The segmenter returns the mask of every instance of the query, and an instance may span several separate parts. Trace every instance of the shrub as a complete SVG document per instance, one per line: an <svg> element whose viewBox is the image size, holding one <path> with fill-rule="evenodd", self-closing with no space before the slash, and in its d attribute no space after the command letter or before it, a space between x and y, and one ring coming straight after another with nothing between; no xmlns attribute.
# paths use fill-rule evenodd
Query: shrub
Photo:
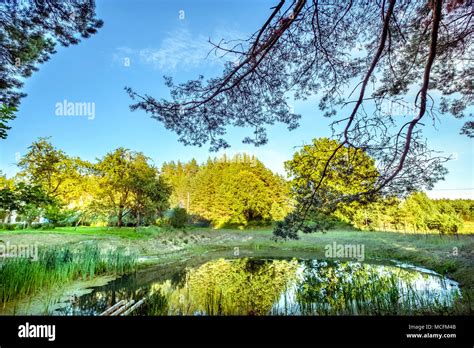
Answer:
<svg viewBox="0 0 474 348"><path fill-rule="evenodd" d="M334 227L337 220L333 217L325 214L317 212L311 215L310 220L308 224L309 224L312 229L318 231L325 232L333 228Z"/></svg>
<svg viewBox="0 0 474 348"><path fill-rule="evenodd" d="M185 209L183 208L177 207L173 209L172 209L169 220L171 226L175 228L184 228L187 221L188 215Z"/></svg>
<svg viewBox="0 0 474 348"><path fill-rule="evenodd" d="M462 220L455 214L440 213L435 215L428 223L428 227L432 230L436 230L442 234L456 234L462 227Z"/></svg>
<svg viewBox="0 0 474 348"><path fill-rule="evenodd" d="M40 225L42 230L49 230L54 229L56 225L51 223L46 222L41 224Z"/></svg>
<svg viewBox="0 0 474 348"><path fill-rule="evenodd" d="M211 225L211 221L206 219L201 216L193 214L194 215L188 215L188 221L192 226L197 227L210 227Z"/></svg>
<svg viewBox="0 0 474 348"><path fill-rule="evenodd" d="M4 230L14 230L15 228L15 224L3 223L5 224L2 224L1 228Z"/></svg>
<svg viewBox="0 0 474 348"><path fill-rule="evenodd" d="M73 221L76 219L77 211L65 208L57 204L53 204L46 207L45 212L44 210L43 216L47 221L57 227L62 227L71 226Z"/></svg>

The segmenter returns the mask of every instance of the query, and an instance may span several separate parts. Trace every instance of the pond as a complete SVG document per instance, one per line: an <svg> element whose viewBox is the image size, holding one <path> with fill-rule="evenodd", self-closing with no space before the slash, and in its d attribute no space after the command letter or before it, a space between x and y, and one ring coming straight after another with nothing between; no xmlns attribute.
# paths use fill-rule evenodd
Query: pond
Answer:
<svg viewBox="0 0 474 348"><path fill-rule="evenodd" d="M234 259L219 258L194 266L181 266L155 267L119 278L103 286L96 287L89 293L70 300L50 314L61 315L98 315L120 300L147 300L131 315L398 315L421 314L448 314L461 295L458 284L431 271L400 263L378 264L321 260L244 258Z"/></svg>

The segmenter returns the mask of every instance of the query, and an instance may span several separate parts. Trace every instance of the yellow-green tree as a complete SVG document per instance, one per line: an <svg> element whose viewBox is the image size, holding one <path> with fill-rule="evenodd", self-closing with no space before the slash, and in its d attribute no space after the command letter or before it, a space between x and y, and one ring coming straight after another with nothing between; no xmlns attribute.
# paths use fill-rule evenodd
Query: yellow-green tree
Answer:
<svg viewBox="0 0 474 348"><path fill-rule="evenodd" d="M160 213L167 208L169 195L171 191L169 187L159 175L157 169L148 163L148 158L142 153L138 152L134 152L124 148L119 148L114 151L107 154L97 163L95 167L98 184L98 189L96 193L96 205L108 213L110 217L116 217L118 227L123 227L123 223L124 217L129 214L134 216L135 222L138 225L147 213L152 215Z"/></svg>
<svg viewBox="0 0 474 348"><path fill-rule="evenodd" d="M221 226L226 224L243 225L253 222L267 222L281 220L290 210L290 204L288 194L288 186L284 179L273 173L254 157L246 154L239 154L230 158L226 156L209 160L201 166L190 182L191 189L189 196L190 201L189 208L190 213L198 215L210 221L216 226Z"/></svg>
<svg viewBox="0 0 474 348"><path fill-rule="evenodd" d="M276 236L298 238L298 231L307 233L319 230L325 230L331 228L331 220L327 217L343 204L340 197L357 197L358 194L369 191L374 188L378 175L374 160L361 149L356 149L343 146L336 141L325 138L313 139L312 144L306 145L299 151L294 154L293 158L285 163L285 167L291 180L291 192L297 203L297 209L286 217L284 221L278 224L274 232Z"/></svg>

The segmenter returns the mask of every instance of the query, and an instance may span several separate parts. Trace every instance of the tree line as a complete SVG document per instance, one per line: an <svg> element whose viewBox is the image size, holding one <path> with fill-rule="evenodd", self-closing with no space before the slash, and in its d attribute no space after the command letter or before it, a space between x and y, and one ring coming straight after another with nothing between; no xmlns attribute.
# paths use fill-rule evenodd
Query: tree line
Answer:
<svg viewBox="0 0 474 348"><path fill-rule="evenodd" d="M14 223L22 222L21 227L51 225L137 226L159 224L170 224L174 227L182 227L187 224L219 228L228 226L239 227L276 224L275 235L282 237L298 237L281 228L283 222L293 219L298 201L310 197L319 202L318 207L306 211L304 218L298 211L299 232L324 231L345 224L364 230L388 230L420 232L435 231L442 233L457 233L462 227L464 221L474 221L474 200L432 200L424 193L414 191L408 196L380 193L366 201L356 200L334 204L334 197L369 190L379 177L373 160L365 151L344 147L333 159L333 165L326 168L327 156L331 156L333 148L340 145L337 141L324 138L316 139L296 152L291 160L285 163L287 178L274 173L254 156L243 154L211 158L200 164L194 159L187 162L165 162L159 169L146 154L119 147L93 162L69 155L53 146L48 138L40 138L29 146L27 153L18 161L19 171L12 179L0 174L0 218L8 228L14 228Z"/></svg>
<svg viewBox="0 0 474 348"><path fill-rule="evenodd" d="M48 138L40 138L29 146L28 151L18 162L19 171L12 179L0 174L0 218L8 228L14 228L11 224L22 221L21 227L41 226L40 222L56 226L69 225L136 226L169 223L180 228L187 222L215 226L234 225L245 226L251 223L269 224L273 221L282 219L290 209L287 183L283 177L274 174L255 158L245 154L211 159L200 165L194 159L187 163L164 163L160 171L144 153L119 148L92 162L71 156L53 146Z"/></svg>
<svg viewBox="0 0 474 348"><path fill-rule="evenodd" d="M423 232L436 231L442 234L457 234L461 229L465 221L474 221L474 200L458 199L453 200L447 199L430 199L424 192L416 192L404 199L393 197L384 198L366 205L362 205L355 203L342 206L334 213L333 217L342 221L352 224L354 227L365 230L391 231L398 231L418 233Z"/></svg>

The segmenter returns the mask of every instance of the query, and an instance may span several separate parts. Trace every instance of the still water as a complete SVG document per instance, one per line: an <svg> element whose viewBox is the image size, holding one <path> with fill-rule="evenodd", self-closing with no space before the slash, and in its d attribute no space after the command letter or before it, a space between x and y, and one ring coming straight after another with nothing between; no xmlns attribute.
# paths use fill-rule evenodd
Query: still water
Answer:
<svg viewBox="0 0 474 348"><path fill-rule="evenodd" d="M437 314L450 313L455 302L461 295L458 284L431 271L402 264L371 264L355 262L341 262L322 260L268 259L249 258L231 259L220 258L192 267L180 266L156 267L124 276L104 286L94 288L92 292L67 302L50 314L63 315L97 315L121 300L135 300L146 299L145 303L131 315L370 315Z"/></svg>

